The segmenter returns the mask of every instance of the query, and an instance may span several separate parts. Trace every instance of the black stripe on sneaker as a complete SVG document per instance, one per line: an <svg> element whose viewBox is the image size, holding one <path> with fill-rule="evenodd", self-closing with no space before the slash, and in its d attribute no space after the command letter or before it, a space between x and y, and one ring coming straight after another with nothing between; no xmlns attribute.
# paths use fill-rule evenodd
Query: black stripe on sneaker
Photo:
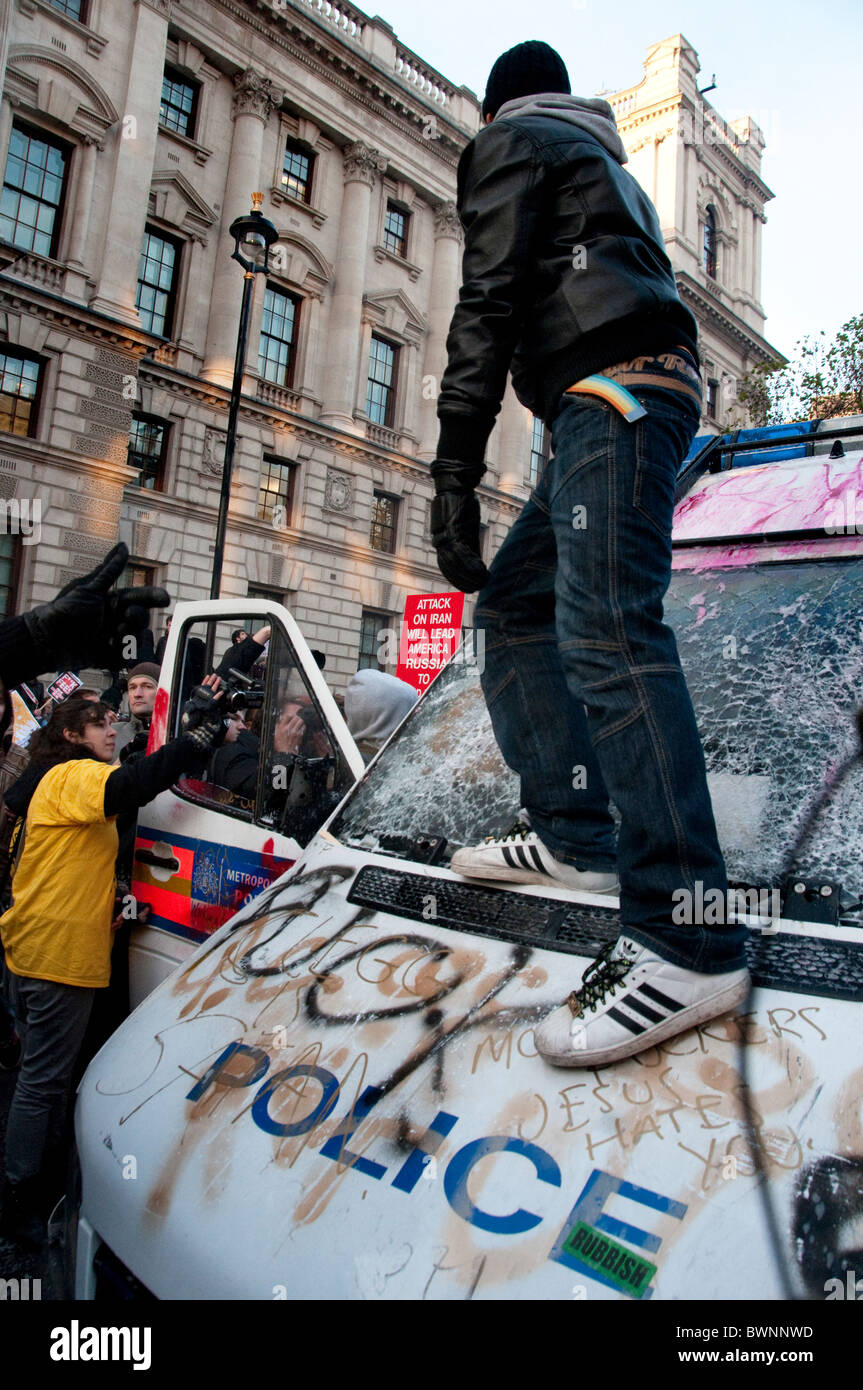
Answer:
<svg viewBox="0 0 863 1390"><path fill-rule="evenodd" d="M679 1012L684 1006L671 998L662 992L645 983L637 987L638 991L667 1009L672 1012Z"/></svg>
<svg viewBox="0 0 863 1390"><path fill-rule="evenodd" d="M530 845L527 848L531 856L538 871L546 875L548 872L543 862L536 845Z"/></svg>
<svg viewBox="0 0 863 1390"><path fill-rule="evenodd" d="M643 1033L645 1030L645 1024L636 1022L636 1020L629 1017L617 1009L611 1008L606 1014L607 1019L613 1019L617 1023L623 1023L623 1026L632 1033Z"/></svg>
<svg viewBox="0 0 863 1390"><path fill-rule="evenodd" d="M505 846L501 846L501 851L506 862L510 867L518 869L520 866L509 846L503 845Z"/></svg>
<svg viewBox="0 0 863 1390"><path fill-rule="evenodd" d="M514 850L517 857L525 869L532 873L533 867L527 856L525 849L522 845L515 845Z"/></svg>
<svg viewBox="0 0 863 1390"><path fill-rule="evenodd" d="M635 993L629 993L621 1002L640 1014L653 1023L659 1023L663 1021L666 1016L659 1013L639 999Z"/></svg>
<svg viewBox="0 0 863 1390"><path fill-rule="evenodd" d="M614 1006L607 1011L606 1016L612 1018L618 1023L624 1026L637 1036L645 1031L645 1026L619 1012Z"/></svg>

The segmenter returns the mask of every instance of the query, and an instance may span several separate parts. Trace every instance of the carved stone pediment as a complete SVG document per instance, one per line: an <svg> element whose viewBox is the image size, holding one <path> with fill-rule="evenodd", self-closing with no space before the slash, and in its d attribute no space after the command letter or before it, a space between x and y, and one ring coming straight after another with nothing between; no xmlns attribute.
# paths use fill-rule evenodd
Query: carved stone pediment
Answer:
<svg viewBox="0 0 863 1390"><path fill-rule="evenodd" d="M426 330L427 326L425 317L404 291L400 289L365 295L363 299L363 317L375 327L383 329L406 341L416 343L420 341Z"/></svg>
<svg viewBox="0 0 863 1390"><path fill-rule="evenodd" d="M270 262L273 272L313 297L320 299L333 278L333 268L312 242L301 236L292 233L280 232L279 240L271 249Z"/></svg>
<svg viewBox="0 0 863 1390"><path fill-rule="evenodd" d="M154 173L151 183L150 202L150 212L165 222L182 230L187 236L206 246L206 231L216 223L217 215L200 196L189 181L181 172L162 170Z"/></svg>

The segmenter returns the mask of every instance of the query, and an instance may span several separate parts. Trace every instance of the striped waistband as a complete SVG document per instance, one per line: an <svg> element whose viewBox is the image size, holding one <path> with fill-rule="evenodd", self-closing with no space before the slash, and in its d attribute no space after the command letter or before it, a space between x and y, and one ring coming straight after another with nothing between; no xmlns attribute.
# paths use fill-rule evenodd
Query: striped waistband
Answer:
<svg viewBox="0 0 863 1390"><path fill-rule="evenodd" d="M702 388L700 375L691 356L683 349L676 349L653 356L641 356L603 369L602 375L631 390L640 387L653 386L678 392L687 396L700 406L702 398Z"/></svg>

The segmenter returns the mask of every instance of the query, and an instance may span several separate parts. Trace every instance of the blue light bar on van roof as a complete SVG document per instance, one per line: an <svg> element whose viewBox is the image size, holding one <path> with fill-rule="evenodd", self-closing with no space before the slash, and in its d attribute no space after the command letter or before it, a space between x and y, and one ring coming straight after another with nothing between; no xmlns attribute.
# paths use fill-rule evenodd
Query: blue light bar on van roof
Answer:
<svg viewBox="0 0 863 1390"><path fill-rule="evenodd" d="M816 443L844 438L849 441L859 441L856 447L863 448L863 426L859 417L845 417L857 421L850 425L842 419L796 421L788 424L738 430L720 435L699 434L695 438L678 472L674 501L679 502L703 474L811 457L816 452Z"/></svg>
<svg viewBox="0 0 863 1390"><path fill-rule="evenodd" d="M737 430L720 436L701 434L696 436L680 469L681 474L703 449L711 445L722 462L719 467L744 467L776 460L806 457L812 438L820 433L823 422L819 420L807 420L789 424ZM721 447L726 444L739 446L733 454L724 455ZM772 449L768 447L771 439L782 438L783 444ZM752 450L740 450L739 445L752 441ZM801 444L789 442L789 436L801 438Z"/></svg>

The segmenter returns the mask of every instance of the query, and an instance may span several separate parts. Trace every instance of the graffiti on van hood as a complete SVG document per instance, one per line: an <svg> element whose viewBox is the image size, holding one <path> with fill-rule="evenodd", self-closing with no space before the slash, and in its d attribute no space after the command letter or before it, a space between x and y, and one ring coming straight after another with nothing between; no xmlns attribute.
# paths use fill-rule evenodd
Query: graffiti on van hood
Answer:
<svg viewBox="0 0 863 1390"><path fill-rule="evenodd" d="M326 841L312 850L305 871L268 889L137 1012L137 1048L107 1045L92 1088L109 1107L100 1111L104 1144L116 1156L131 1152L155 1129L171 1131L171 1142L152 1145L137 1240L164 1242L170 1229L215 1218L214 1203L236 1203L258 1227L272 1273L318 1229L360 1230L375 1211L377 1264L362 1240L351 1256L354 1282L377 1287L389 1263L385 1286L408 1298L453 1287L479 1295L520 1281L560 1298L577 1285L612 1297L683 1296L689 1271L703 1268L704 1219L719 1249L742 1218L754 1219L754 1167L740 1112L736 1048L742 1029L756 1059L755 1106L760 1137L774 1182L798 1186L786 1202L788 1224L824 1158L862 1151L847 1116L859 1112L863 1083L831 1074L837 1011L857 1007L796 996L769 997L750 1015L718 1019L613 1068L558 1074L537 1058L532 1030L584 967L584 960L447 931L430 922L427 929L347 902L358 856ZM825 1260L823 1231L809 1238L809 1267ZM252 1166L260 1193L254 1202L243 1179ZM769 1261L763 1250L758 1279L769 1287ZM394 1232L405 1230L409 1256Z"/></svg>

